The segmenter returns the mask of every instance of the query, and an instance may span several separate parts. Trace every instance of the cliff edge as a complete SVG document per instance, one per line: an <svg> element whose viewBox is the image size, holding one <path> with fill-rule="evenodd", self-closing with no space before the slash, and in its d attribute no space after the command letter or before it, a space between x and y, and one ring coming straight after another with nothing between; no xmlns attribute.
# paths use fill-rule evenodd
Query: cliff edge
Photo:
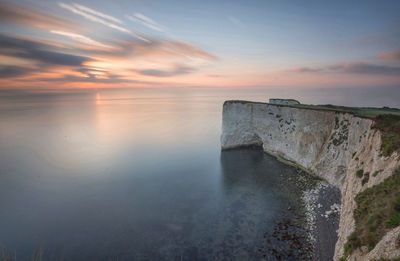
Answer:
<svg viewBox="0 0 400 261"><path fill-rule="evenodd" d="M354 213L357 207L356 196L368 188L374 188L393 174L400 165L400 153L396 150L389 153L382 153L382 144L384 132L375 126L374 118L362 117L342 107L335 108L328 106L323 107L304 105L280 105L264 103L241 101L226 101L223 107L223 117L221 143L222 149L230 149L246 146L261 146L264 151L287 160L324 179L341 190L342 198L338 240L336 244L334 260L373 260L382 258L386 259L400 257L399 237L400 233L398 226L386 233L375 245L369 246L367 250L362 245L362 239L357 245L351 245L347 240L360 225L360 221L355 222ZM382 250L388 245L392 246L391 251ZM379 114L379 111L371 110L370 112Z"/></svg>

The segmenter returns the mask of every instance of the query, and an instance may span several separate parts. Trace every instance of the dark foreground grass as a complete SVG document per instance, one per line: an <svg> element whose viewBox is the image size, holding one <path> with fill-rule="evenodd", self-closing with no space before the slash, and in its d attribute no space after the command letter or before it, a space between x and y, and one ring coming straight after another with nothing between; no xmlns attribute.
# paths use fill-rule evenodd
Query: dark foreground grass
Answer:
<svg viewBox="0 0 400 261"><path fill-rule="evenodd" d="M355 199L357 204L354 214L355 224L355 231L349 236L346 245L345 243L344 257L349 256L354 250L363 246L367 246L370 252L389 230L400 225L400 167L393 173L393 175L387 178L381 183L365 190L357 195Z"/></svg>

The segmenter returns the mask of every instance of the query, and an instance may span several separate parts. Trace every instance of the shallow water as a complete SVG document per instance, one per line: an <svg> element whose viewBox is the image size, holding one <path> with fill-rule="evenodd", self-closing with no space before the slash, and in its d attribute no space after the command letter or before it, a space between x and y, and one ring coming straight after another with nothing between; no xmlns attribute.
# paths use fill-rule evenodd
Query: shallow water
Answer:
<svg viewBox="0 0 400 261"><path fill-rule="evenodd" d="M295 174L295 169L286 166L260 151L220 151L221 113L223 100L237 97L198 95L184 92L154 93L150 90L145 92L107 91L92 91L75 93L31 94L2 97L0 108L0 244L20 260L24 260L42 245L45 259L71 260L259 260L263 257L257 249L265 244L264 232L271 233L277 220L291 215L287 208L299 194L296 188L289 189L287 178ZM246 99L260 100L260 96L246 97Z"/></svg>

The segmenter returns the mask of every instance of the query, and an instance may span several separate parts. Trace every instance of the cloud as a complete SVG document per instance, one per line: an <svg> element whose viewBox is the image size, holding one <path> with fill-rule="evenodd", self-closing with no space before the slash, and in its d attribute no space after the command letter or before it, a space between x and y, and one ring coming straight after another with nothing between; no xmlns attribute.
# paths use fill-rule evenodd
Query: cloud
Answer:
<svg viewBox="0 0 400 261"><path fill-rule="evenodd" d="M124 23L120 20L116 18L106 14L100 12L92 9L88 7L78 4L75 3L74 6L81 10L85 12L90 13L99 17L101 17L109 20L116 23L122 24Z"/></svg>
<svg viewBox="0 0 400 261"><path fill-rule="evenodd" d="M139 70L135 71L143 75L159 77L169 77L178 75L187 74L194 72L195 70L194 68L186 66L177 66L172 70L165 70L153 69Z"/></svg>
<svg viewBox="0 0 400 261"><path fill-rule="evenodd" d="M204 59L210 60L214 60L217 58L216 57L193 45L184 42L178 41L169 41L162 44L166 47L166 48L172 51L176 51L181 53L187 56L188 57L198 57Z"/></svg>
<svg viewBox="0 0 400 261"><path fill-rule="evenodd" d="M71 82L92 83L103 83L110 84L127 83L148 84L156 84L158 83L147 81L134 80L121 78L117 75L112 75L111 77L107 78L98 78L94 76L88 77L82 77L71 75L63 75L65 76L54 78L42 78L36 79L36 80L44 82Z"/></svg>
<svg viewBox="0 0 400 261"><path fill-rule="evenodd" d="M132 41L114 40L114 49L110 50L93 50L90 52L94 55L103 56L109 58L124 58L129 59L135 57L162 58L160 59L194 59L192 58L207 60L213 60L217 59L215 56L191 44L175 40L153 40L150 42L142 42Z"/></svg>
<svg viewBox="0 0 400 261"><path fill-rule="evenodd" d="M378 59L387 60L400 61L400 50L395 50L397 51L392 51L381 53L379 56L378 54Z"/></svg>
<svg viewBox="0 0 400 261"><path fill-rule="evenodd" d="M164 38L138 41L135 32L125 27L124 23L119 19L79 4L71 3L57 3L60 7L81 17L84 24L86 19L101 25L123 33L117 35L121 38L104 39L100 41L90 34L84 33L77 24L13 4L4 3L0 2L0 22L23 24L28 29L34 26L46 29L47 34L40 34L42 38L17 36L0 32L0 56L5 57L0 64L0 78L9 78L17 84L21 84L29 81L36 82L83 82L119 84L117 83L156 84L160 83L145 82L139 81L144 75L155 78L189 74L197 70L200 65L218 58L203 49L189 43L177 40ZM165 28L150 18L140 13L136 13L132 16L143 25L158 31L166 30Z"/></svg>
<svg viewBox="0 0 400 261"><path fill-rule="evenodd" d="M15 66L8 66L0 65L0 78L4 79L5 78L11 78L28 75L29 74L36 70L27 67Z"/></svg>
<svg viewBox="0 0 400 261"><path fill-rule="evenodd" d="M400 67L395 67L382 65L378 65L358 62L353 62L355 63L349 63L330 66L329 69L330 70L334 72L344 73L363 74L370 74L391 75L395 75L400 73Z"/></svg>
<svg viewBox="0 0 400 261"><path fill-rule="evenodd" d="M231 22L235 25L243 29L244 28L246 27L244 23L242 21L235 17L231 16L230 17L229 15L228 20Z"/></svg>
<svg viewBox="0 0 400 261"><path fill-rule="evenodd" d="M54 49L54 46L39 42L31 40L19 38L8 36L4 34L0 34L0 54L4 55L9 56L33 60L42 64L43 65L53 65L76 66L81 66L84 62L93 60L92 59L84 56L74 55L65 53L58 51L52 50L50 49Z"/></svg>
<svg viewBox="0 0 400 261"><path fill-rule="evenodd" d="M54 34L56 34L68 37L72 39L85 44L103 48L108 48L112 49L113 48L112 46L103 44L94 40L90 38L79 34L68 32L53 30L49 31Z"/></svg>
<svg viewBox="0 0 400 261"><path fill-rule="evenodd" d="M70 11L73 13L77 14L93 22L96 22L104 25L108 27L131 35L143 41L148 42L149 40L135 33L128 29L118 25L114 24L103 19L98 16L93 15L93 12L90 12L84 11L76 4L71 5L63 3L59 3L60 7ZM99 12L92 10L96 13L100 13Z"/></svg>
<svg viewBox="0 0 400 261"><path fill-rule="evenodd" d="M84 67L74 70L83 74L89 74L95 72L104 73L108 73L108 71L100 69L93 68L89 68Z"/></svg>
<svg viewBox="0 0 400 261"><path fill-rule="evenodd" d="M290 71L300 73L332 73L355 74L378 75L400 75L400 67L373 64L360 62L353 62L351 63L344 63L332 65L324 67L317 68L301 67Z"/></svg>
<svg viewBox="0 0 400 261"><path fill-rule="evenodd" d="M292 70L293 72L302 73L312 73L324 71L323 70L322 68L317 68L303 67L299 67L297 68L296 68Z"/></svg>
<svg viewBox="0 0 400 261"><path fill-rule="evenodd" d="M14 4L10 3L0 2L0 21L3 23L19 24L21 25L37 27L49 30L53 29L62 30L71 30L77 27L76 24L70 21L46 14L33 10Z"/></svg>
<svg viewBox="0 0 400 261"><path fill-rule="evenodd" d="M127 15L126 16L128 19L132 21L140 24L149 28L160 32L164 32L165 30L161 28L163 27L150 18L140 13L136 13L135 12L134 17Z"/></svg>

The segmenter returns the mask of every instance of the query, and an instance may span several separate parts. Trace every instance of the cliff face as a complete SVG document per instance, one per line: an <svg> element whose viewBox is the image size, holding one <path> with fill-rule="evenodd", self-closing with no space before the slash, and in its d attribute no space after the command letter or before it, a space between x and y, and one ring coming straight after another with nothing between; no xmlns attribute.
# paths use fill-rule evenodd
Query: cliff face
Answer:
<svg viewBox="0 0 400 261"><path fill-rule="evenodd" d="M348 113L340 113L333 111L306 109L268 104L237 101L227 101L223 107L223 121L221 141L222 150L243 146L255 145L263 147L264 151L295 163L326 180L342 190L342 208L337 242L335 252L335 261L342 256L347 237L353 232L355 227L353 214L356 204L354 199L357 194L367 188L376 185L392 174L394 169L400 165L399 155L395 152L389 157L382 157L380 152L381 142L381 133L377 130L372 128L373 120L360 118ZM362 180L354 174L361 169L365 172L373 173L380 170L377 176L370 175L369 180L362 185ZM355 253L348 259L353 260L366 260L370 259L367 253ZM374 259L380 258L379 253L385 258L384 252L373 249ZM379 248L382 244L378 244L375 248Z"/></svg>

